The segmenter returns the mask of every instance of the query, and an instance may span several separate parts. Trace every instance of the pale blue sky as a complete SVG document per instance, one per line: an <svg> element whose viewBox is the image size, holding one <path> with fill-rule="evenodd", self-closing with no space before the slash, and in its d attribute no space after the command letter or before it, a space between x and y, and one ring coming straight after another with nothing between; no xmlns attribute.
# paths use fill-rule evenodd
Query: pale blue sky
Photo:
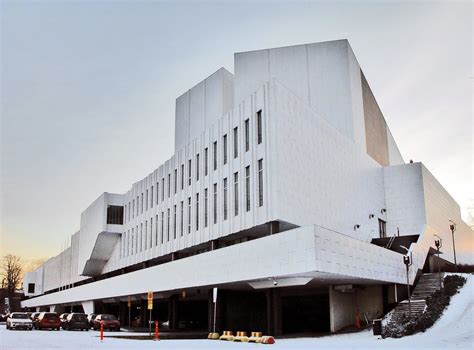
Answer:
<svg viewBox="0 0 474 350"><path fill-rule="evenodd" d="M0 253L10 252L25 257L47 257L59 252L62 242L79 228L80 213L103 191L123 193L172 155L174 146L174 109L176 97L222 66L233 72L233 52L345 38L349 40L405 159L423 162L461 205L465 215L473 193L472 46L472 6L471 2L338 2L221 2L81 1L27 1L1 1L1 231Z"/></svg>

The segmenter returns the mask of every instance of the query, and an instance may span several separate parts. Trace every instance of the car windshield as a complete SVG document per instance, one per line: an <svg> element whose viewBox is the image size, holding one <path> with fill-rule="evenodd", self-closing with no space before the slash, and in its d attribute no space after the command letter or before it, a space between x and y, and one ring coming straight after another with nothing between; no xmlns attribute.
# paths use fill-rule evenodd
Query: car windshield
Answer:
<svg viewBox="0 0 474 350"><path fill-rule="evenodd" d="M58 315L56 314L50 313L46 313L44 316L45 319L57 319L58 317Z"/></svg>
<svg viewBox="0 0 474 350"><path fill-rule="evenodd" d="M78 321L87 321L87 316L84 314L73 314L71 318L72 319Z"/></svg>
<svg viewBox="0 0 474 350"><path fill-rule="evenodd" d="M26 314L18 313L13 313L11 316L12 319L27 319L29 318L27 314L25 313Z"/></svg>
<svg viewBox="0 0 474 350"><path fill-rule="evenodd" d="M115 316L111 315L102 315L101 318L101 320L116 320Z"/></svg>

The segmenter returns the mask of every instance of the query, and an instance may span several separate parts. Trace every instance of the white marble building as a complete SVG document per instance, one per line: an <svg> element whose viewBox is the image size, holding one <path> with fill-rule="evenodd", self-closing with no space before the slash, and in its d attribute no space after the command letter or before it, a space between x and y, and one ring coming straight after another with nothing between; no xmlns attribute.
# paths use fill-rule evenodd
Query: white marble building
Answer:
<svg viewBox="0 0 474 350"><path fill-rule="evenodd" d="M408 237L413 258L409 282L423 269L435 233L444 239L444 258L452 261L449 219L457 222L457 235L473 234L461 218L459 206L422 163L405 163L351 48L347 40L335 41L239 53L235 54L235 75L222 68L176 99L175 153L163 164L123 194L104 193L82 213L80 230L73 235L70 247L24 278L24 286L29 299L22 302L23 307L55 309L82 306L86 313L101 308L118 313L124 321L128 297L140 306L147 291L154 291L157 305L166 301L167 315L153 314L157 318L168 318L174 328L183 328L187 300L194 300L193 313L205 308L196 303L208 303L210 289L218 286L227 313L218 315L220 328L259 327L270 333L277 334L305 331L304 327L294 328L292 308L313 306L322 316L309 331L336 330L353 323L356 311L376 318L403 293L406 276L402 256L398 247L384 248L390 237ZM263 307L243 306L256 317L265 319L259 323L233 312L240 293L257 304L263 295ZM211 324L213 316L206 311L205 319ZM386 238L383 244L374 244L376 238ZM311 325L311 316L303 322Z"/></svg>

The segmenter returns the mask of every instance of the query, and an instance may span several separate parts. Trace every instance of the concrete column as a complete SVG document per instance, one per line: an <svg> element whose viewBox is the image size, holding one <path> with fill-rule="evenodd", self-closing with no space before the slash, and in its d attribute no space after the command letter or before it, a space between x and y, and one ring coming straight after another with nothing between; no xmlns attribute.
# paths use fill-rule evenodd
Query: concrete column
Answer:
<svg viewBox="0 0 474 350"><path fill-rule="evenodd" d="M128 326L128 309L126 303L122 302L119 302L119 313L120 321L122 326Z"/></svg>
<svg viewBox="0 0 474 350"><path fill-rule="evenodd" d="M212 332L213 331L214 313L213 292L213 291L211 288L208 292L208 332Z"/></svg>
<svg viewBox="0 0 474 350"><path fill-rule="evenodd" d="M355 324L355 319L357 304L357 299L355 293L346 293L338 290L334 290L333 286L329 286L329 291L330 320L330 331L335 332L347 326Z"/></svg>
<svg viewBox="0 0 474 350"><path fill-rule="evenodd" d="M85 314L88 314L95 313L95 308L94 301L90 300L92 301L83 301L82 304L83 309Z"/></svg>
<svg viewBox="0 0 474 350"><path fill-rule="evenodd" d="M147 327L146 319L147 317L147 300L140 299L140 313L141 327Z"/></svg>
<svg viewBox="0 0 474 350"><path fill-rule="evenodd" d="M267 331L268 335L278 336L282 334L282 324L281 297L281 293L280 289L274 288L270 288L272 289L267 290L266 296L267 302Z"/></svg>
<svg viewBox="0 0 474 350"><path fill-rule="evenodd" d="M178 304L179 300L178 299L178 295L173 294L175 295L170 296L169 303L169 325L171 330L177 330L179 321L178 314L179 310L178 309Z"/></svg>
<svg viewBox="0 0 474 350"><path fill-rule="evenodd" d="M275 336L280 336L282 333L282 315L281 294L281 289L276 288L274 289L273 290L273 328L274 326L273 332Z"/></svg>
<svg viewBox="0 0 474 350"><path fill-rule="evenodd" d="M279 222L277 221L272 221L270 222L269 223L269 229L270 235L275 234L280 232L279 226Z"/></svg>
<svg viewBox="0 0 474 350"><path fill-rule="evenodd" d="M266 296L267 316L267 325L266 334L270 336L273 332L273 313L272 294L272 290L274 289L268 289L266 292Z"/></svg>

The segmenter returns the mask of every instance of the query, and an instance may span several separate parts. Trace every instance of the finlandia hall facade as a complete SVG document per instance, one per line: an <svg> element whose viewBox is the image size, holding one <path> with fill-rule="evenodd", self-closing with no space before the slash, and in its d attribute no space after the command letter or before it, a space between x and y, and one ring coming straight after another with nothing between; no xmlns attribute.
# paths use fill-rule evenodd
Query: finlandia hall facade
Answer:
<svg viewBox="0 0 474 350"><path fill-rule="evenodd" d="M135 184L124 194L103 193L81 214L79 231L73 234L70 247L24 277L24 288L28 298L21 303L23 307L41 310L100 312L112 313L128 324L128 299L131 298L131 318L140 317L144 325L149 320L146 306L147 292L154 292L152 319L169 322L170 329L209 329L213 322L212 289L218 287L217 329L260 331L274 335L308 332L334 332L354 323L356 312L371 319L381 316L391 305L405 297L406 274L401 245L409 247L413 260L409 278L411 284L427 265L435 233L444 239L444 259L453 260L448 219L456 222L458 235L472 232L461 219L459 206L422 163L405 162L347 40L327 42L238 53L234 56L235 74L221 68L176 99L175 127L175 152L170 159Z"/></svg>

